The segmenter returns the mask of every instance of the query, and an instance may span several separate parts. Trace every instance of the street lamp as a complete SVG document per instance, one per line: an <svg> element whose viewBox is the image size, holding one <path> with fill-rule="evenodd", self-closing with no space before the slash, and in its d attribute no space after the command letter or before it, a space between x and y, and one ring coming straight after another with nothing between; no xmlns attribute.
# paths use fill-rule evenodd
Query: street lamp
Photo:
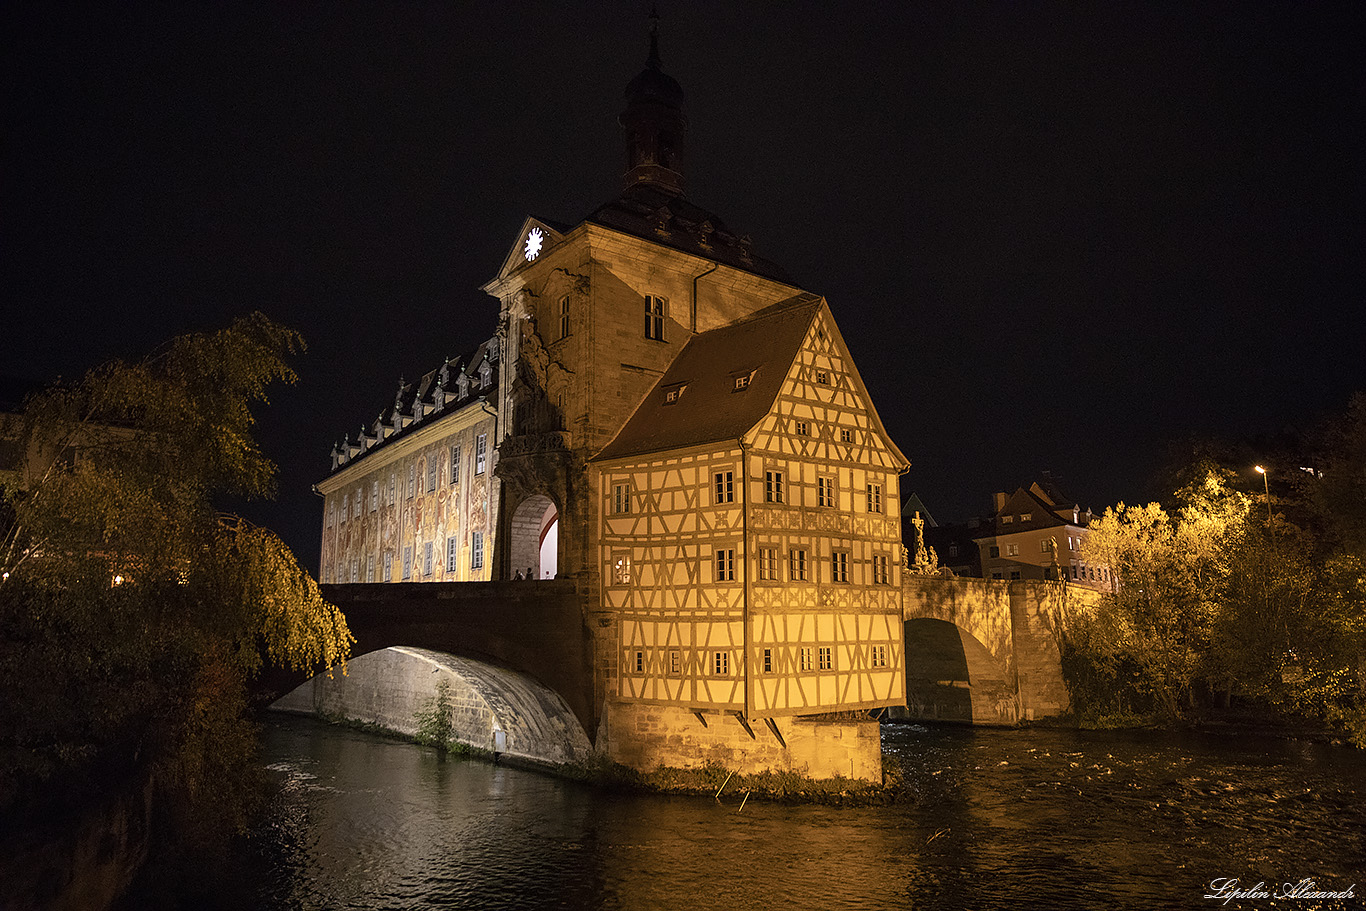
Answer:
<svg viewBox="0 0 1366 911"><path fill-rule="evenodd" d="M1272 506L1269 491L1268 472L1262 465L1255 465L1255 471L1263 476L1268 513L1268 526L1271 531L1271 533L1274 537L1274 532L1272 512Z"/></svg>

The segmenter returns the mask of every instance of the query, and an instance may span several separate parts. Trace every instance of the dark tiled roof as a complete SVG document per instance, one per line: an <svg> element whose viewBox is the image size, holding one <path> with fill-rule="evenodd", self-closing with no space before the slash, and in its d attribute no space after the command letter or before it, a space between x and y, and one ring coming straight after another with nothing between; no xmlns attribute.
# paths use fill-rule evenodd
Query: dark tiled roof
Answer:
<svg viewBox="0 0 1366 911"><path fill-rule="evenodd" d="M370 442L366 449L351 456L332 470L337 471L382 448L391 440L401 438L494 392L497 387L497 338L486 341L470 352L447 361L443 366L425 374L418 381L402 383L394 396L374 420L362 426L358 440L365 436ZM421 420L396 431L390 431L383 440L379 440L380 426L395 427L400 418L412 419L418 401L430 407L435 405L443 368L446 373L444 402L440 408L426 414ZM489 386L482 386L479 380L479 369L487 361L491 369ZM458 379L462 372L469 380L466 393L460 396Z"/></svg>
<svg viewBox="0 0 1366 911"><path fill-rule="evenodd" d="M820 297L805 293L761 310L744 319L697 335L690 340L617 435L594 459L612 459L740 438L768 413L813 320L823 304ZM753 371L753 379L744 391L735 391L735 376ZM666 404L665 391L686 383L676 402Z"/></svg>
<svg viewBox="0 0 1366 911"><path fill-rule="evenodd" d="M601 207L587 217L586 221L614 229L770 279L795 286L788 274L776 264L753 254L747 237L740 237L731 232L718 217L694 204L685 198L646 184L638 184L625 190L621 196Z"/></svg>

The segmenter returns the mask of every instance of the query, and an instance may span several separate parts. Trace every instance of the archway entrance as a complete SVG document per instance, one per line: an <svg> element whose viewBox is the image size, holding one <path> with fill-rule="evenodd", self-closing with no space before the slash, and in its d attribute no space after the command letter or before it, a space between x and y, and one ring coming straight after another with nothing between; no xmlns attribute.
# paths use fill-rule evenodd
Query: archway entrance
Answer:
<svg viewBox="0 0 1366 911"><path fill-rule="evenodd" d="M558 572L558 546L559 514L554 502L544 494L535 494L522 501L513 514L510 529L510 560L509 573L511 578L529 578L534 580L555 578Z"/></svg>

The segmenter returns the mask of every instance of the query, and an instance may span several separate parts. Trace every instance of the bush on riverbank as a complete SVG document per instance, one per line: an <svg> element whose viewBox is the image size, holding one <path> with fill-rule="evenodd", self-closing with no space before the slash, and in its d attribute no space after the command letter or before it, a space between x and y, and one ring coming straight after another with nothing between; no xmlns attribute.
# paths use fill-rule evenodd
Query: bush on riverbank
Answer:
<svg viewBox="0 0 1366 911"><path fill-rule="evenodd" d="M1255 484L1206 457L1185 468L1171 505L1118 506L1093 523L1084 548L1088 560L1109 566L1120 583L1117 591L1106 595L1093 615L1079 619L1062 642L1062 665L1079 723L1085 727L1114 727L1133 722L1182 725L1213 717L1253 716L1264 720L1327 725L1358 746L1366 747L1366 395L1357 394L1346 417L1324 431L1316 442L1293 445L1270 471L1279 479L1273 502L1265 502L1270 475L1257 475ZM1227 463L1251 462L1245 455L1235 455Z"/></svg>

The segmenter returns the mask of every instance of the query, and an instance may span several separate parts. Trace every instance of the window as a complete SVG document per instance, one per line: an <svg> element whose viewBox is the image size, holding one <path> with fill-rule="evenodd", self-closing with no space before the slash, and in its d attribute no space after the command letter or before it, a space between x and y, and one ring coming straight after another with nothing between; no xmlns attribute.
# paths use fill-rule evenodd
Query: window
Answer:
<svg viewBox="0 0 1366 911"><path fill-rule="evenodd" d="M360 518L363 510L363 487L357 489L354 504L354 518Z"/></svg>
<svg viewBox="0 0 1366 911"><path fill-rule="evenodd" d="M570 332L570 299L569 295L564 295L559 302L560 325L559 332L559 338L563 339L569 336Z"/></svg>
<svg viewBox="0 0 1366 911"><path fill-rule="evenodd" d="M435 458L427 458L427 482L426 491L430 493L435 491L437 482L437 464Z"/></svg>
<svg viewBox="0 0 1366 911"><path fill-rule="evenodd" d="M686 388L686 384L679 384L674 386L670 387L665 390L664 404L667 405L675 404L679 399Z"/></svg>
<svg viewBox="0 0 1366 911"><path fill-rule="evenodd" d="M880 484L867 484L867 510L871 513L879 513L883 512L882 487Z"/></svg>
<svg viewBox="0 0 1366 911"><path fill-rule="evenodd" d="M848 581L848 557L849 555L847 551L833 551L831 557L831 564L832 570L831 581L836 582L843 583Z"/></svg>
<svg viewBox="0 0 1366 911"><path fill-rule="evenodd" d="M1012 524L1014 516L1009 515L1005 515L1000 517L1000 522L1003 524Z"/></svg>
<svg viewBox="0 0 1366 911"><path fill-rule="evenodd" d="M799 662L800 670L809 672L812 668L812 649L809 647L801 647L799 655Z"/></svg>
<svg viewBox="0 0 1366 911"><path fill-rule="evenodd" d="M1071 580L1078 580L1078 567L1075 562L1071 564L1070 570Z"/></svg>
<svg viewBox="0 0 1366 911"><path fill-rule="evenodd" d="M452 536L447 538L446 545L446 573L453 573L457 571L458 543L458 537Z"/></svg>
<svg viewBox="0 0 1366 911"><path fill-rule="evenodd" d="M989 558L1000 558L1000 547L995 545L989 546Z"/></svg>
<svg viewBox="0 0 1366 911"><path fill-rule="evenodd" d="M797 421L795 425L795 434L802 436L810 436L810 426L808 421Z"/></svg>
<svg viewBox="0 0 1366 911"><path fill-rule="evenodd" d="M411 578L412 568L413 550L411 546L406 546L403 550L402 578L405 582Z"/></svg>
<svg viewBox="0 0 1366 911"><path fill-rule="evenodd" d="M1019 547L1018 543L1007 543L1006 546L1006 556L1019 556Z"/></svg>
<svg viewBox="0 0 1366 911"><path fill-rule="evenodd" d="M729 653L719 651L714 653L714 657L713 666L715 675L720 676L727 676L729 673Z"/></svg>
<svg viewBox="0 0 1366 911"><path fill-rule="evenodd" d="M1010 580L1021 580L1021 571L1011 571L1010 576Z"/></svg>
<svg viewBox="0 0 1366 911"><path fill-rule="evenodd" d="M491 366L486 362L481 364L478 370L480 378L481 386L486 387L490 385L492 380L491 373Z"/></svg>
<svg viewBox="0 0 1366 911"><path fill-rule="evenodd" d="M783 503L783 473L779 471L766 471L765 476L765 502Z"/></svg>
<svg viewBox="0 0 1366 911"><path fill-rule="evenodd" d="M450 483L453 486L458 484L460 475L460 463L461 447L453 444L450 448L450 467L449 471Z"/></svg>
<svg viewBox="0 0 1366 911"><path fill-rule="evenodd" d="M1076 551L1078 546L1077 543L1080 539L1070 535L1069 535L1067 540L1068 540L1069 551Z"/></svg>
<svg viewBox="0 0 1366 911"><path fill-rule="evenodd" d="M789 555L789 577L790 581L807 581L807 553L805 549L792 549Z"/></svg>
<svg viewBox="0 0 1366 911"><path fill-rule="evenodd" d="M342 502L341 519L344 523L350 515L350 494L344 494Z"/></svg>
<svg viewBox="0 0 1366 911"><path fill-rule="evenodd" d="M950 544L948 547L948 555L951 557L958 557L959 548L957 544Z"/></svg>
<svg viewBox="0 0 1366 911"><path fill-rule="evenodd" d="M471 533L471 569L482 569L484 564L484 551L483 532L476 531Z"/></svg>
<svg viewBox="0 0 1366 911"><path fill-rule="evenodd" d="M393 554L389 552L385 552L383 560L383 581L387 583L392 581L392 568Z"/></svg>
<svg viewBox="0 0 1366 911"><path fill-rule="evenodd" d="M767 647L762 650L762 669L764 673L772 673L773 669L772 653L772 649Z"/></svg>
<svg viewBox="0 0 1366 911"><path fill-rule="evenodd" d="M355 559L351 563L350 579L353 584L359 582L359 560Z"/></svg>
<svg viewBox="0 0 1366 911"><path fill-rule="evenodd" d="M840 430L841 439L841 443L846 444L852 444L852 430L845 428Z"/></svg>
<svg viewBox="0 0 1366 911"><path fill-rule="evenodd" d="M475 466L475 474L480 475L484 473L486 468L487 442L487 434L479 434L476 439Z"/></svg>
<svg viewBox="0 0 1366 911"><path fill-rule="evenodd" d="M327 526L332 528L336 523L336 516L337 512L336 503L334 502L329 505L327 517Z"/></svg>
<svg viewBox="0 0 1366 911"><path fill-rule="evenodd" d="M410 499L414 497L416 489L416 465L414 464L409 466L407 492L406 496Z"/></svg>
<svg viewBox="0 0 1366 911"><path fill-rule="evenodd" d="M632 564L631 555L624 553L620 553L613 556L612 571L612 584L622 586L630 584L632 579Z"/></svg>
<svg viewBox="0 0 1366 911"><path fill-rule="evenodd" d="M726 471L714 473L714 482L715 504L734 503L733 471Z"/></svg>
<svg viewBox="0 0 1366 911"><path fill-rule="evenodd" d="M748 388L751 382L753 373L737 374L733 378L733 391L742 391Z"/></svg>
<svg viewBox="0 0 1366 911"><path fill-rule="evenodd" d="M836 504L836 499L835 482L834 478L824 477L817 477L818 506L825 507L834 507Z"/></svg>
<svg viewBox="0 0 1366 911"><path fill-rule="evenodd" d="M871 665L874 667L887 667L887 646L883 645L874 645L871 649Z"/></svg>
<svg viewBox="0 0 1366 911"><path fill-rule="evenodd" d="M1028 522L1032 520L1032 513L1024 513L1020 515L1020 522Z"/></svg>
<svg viewBox="0 0 1366 911"><path fill-rule="evenodd" d="M716 571L715 578L717 582L734 581L734 552L733 548L716 549L716 561L715 565Z"/></svg>
<svg viewBox="0 0 1366 911"><path fill-rule="evenodd" d="M671 650L669 654L669 662L670 674L675 676L681 674L681 652L677 650Z"/></svg>
<svg viewBox="0 0 1366 911"><path fill-rule="evenodd" d="M330 565L323 568L323 582L326 584L331 584L332 578L332 569Z"/></svg>
<svg viewBox="0 0 1366 911"><path fill-rule="evenodd" d="M638 650L634 652L634 669L636 673L643 673L643 651Z"/></svg>
<svg viewBox="0 0 1366 911"><path fill-rule="evenodd" d="M1000 572L993 572L992 575L992 579L997 580L1003 580L1003 574Z"/></svg>
<svg viewBox="0 0 1366 911"><path fill-rule="evenodd" d="M818 651L819 667L820 670L831 670L833 667L832 652L832 647L820 647Z"/></svg>
<svg viewBox="0 0 1366 911"><path fill-rule="evenodd" d="M619 482L613 484L612 514L627 514L631 512L631 491L629 482Z"/></svg>
<svg viewBox="0 0 1366 911"><path fill-rule="evenodd" d="M664 329L667 305L665 298L655 295L645 295L645 338L664 341Z"/></svg>
<svg viewBox="0 0 1366 911"><path fill-rule="evenodd" d="M818 370L815 371L815 383L823 385L830 385L830 373L826 370Z"/></svg>
<svg viewBox="0 0 1366 911"><path fill-rule="evenodd" d="M391 472L388 487L388 504L391 506L396 503L396 475Z"/></svg>
<svg viewBox="0 0 1366 911"><path fill-rule="evenodd" d="M372 482L372 486L370 500L370 511L374 512L378 510L380 495L378 478Z"/></svg>
<svg viewBox="0 0 1366 911"><path fill-rule="evenodd" d="M1040 553L1053 553L1053 538L1045 538L1040 540Z"/></svg>
<svg viewBox="0 0 1366 911"><path fill-rule="evenodd" d="M367 556L366 581L368 583L373 583L375 580L375 559L373 555Z"/></svg>
<svg viewBox="0 0 1366 911"><path fill-rule="evenodd" d="M761 547L758 551L758 578L762 581L778 581L777 548Z"/></svg>
<svg viewBox="0 0 1366 911"><path fill-rule="evenodd" d="M872 557L872 565L873 583L878 584L885 585L889 583L889 557L885 554L874 554Z"/></svg>

